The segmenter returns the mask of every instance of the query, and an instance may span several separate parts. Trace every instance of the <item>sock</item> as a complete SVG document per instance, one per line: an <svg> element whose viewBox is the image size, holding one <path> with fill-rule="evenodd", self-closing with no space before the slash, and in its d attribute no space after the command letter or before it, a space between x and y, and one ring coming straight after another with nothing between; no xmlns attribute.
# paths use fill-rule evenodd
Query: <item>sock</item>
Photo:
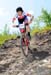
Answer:
<svg viewBox="0 0 51 75"><path fill-rule="evenodd" d="M30 31L29 33L28 31L28 35L31 40L31 38Z"/></svg>
<svg viewBox="0 0 51 75"><path fill-rule="evenodd" d="M30 36L30 32L28 32L29 37Z"/></svg>

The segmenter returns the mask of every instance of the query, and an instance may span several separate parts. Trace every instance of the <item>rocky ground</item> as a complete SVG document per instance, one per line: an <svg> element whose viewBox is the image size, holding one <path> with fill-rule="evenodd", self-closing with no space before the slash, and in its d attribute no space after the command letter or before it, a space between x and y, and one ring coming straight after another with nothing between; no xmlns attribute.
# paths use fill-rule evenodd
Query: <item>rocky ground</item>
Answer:
<svg viewBox="0 0 51 75"><path fill-rule="evenodd" d="M47 31L47 32L40 34L42 33L38 33L32 37L31 44L30 42L31 46L30 45L32 53L33 54L29 54L31 55L27 58L24 57L21 50L20 45L20 41L21 40L17 39L12 40L14 39L5 42L0 48L0 75L51 75L51 31Z"/></svg>

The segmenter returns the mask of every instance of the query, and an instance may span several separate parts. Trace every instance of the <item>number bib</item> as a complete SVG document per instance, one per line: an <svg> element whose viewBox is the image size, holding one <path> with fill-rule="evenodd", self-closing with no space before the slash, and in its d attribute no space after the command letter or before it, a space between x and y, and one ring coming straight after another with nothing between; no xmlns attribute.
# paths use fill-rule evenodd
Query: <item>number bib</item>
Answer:
<svg viewBox="0 0 51 75"><path fill-rule="evenodd" d="M25 28L25 25L24 24L20 24L19 28L21 29Z"/></svg>

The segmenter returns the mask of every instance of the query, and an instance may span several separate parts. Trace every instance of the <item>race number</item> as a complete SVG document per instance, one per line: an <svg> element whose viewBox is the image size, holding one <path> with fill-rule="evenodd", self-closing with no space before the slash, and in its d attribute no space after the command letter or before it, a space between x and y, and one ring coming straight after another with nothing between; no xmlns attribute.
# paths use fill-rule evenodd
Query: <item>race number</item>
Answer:
<svg viewBox="0 0 51 75"><path fill-rule="evenodd" d="M24 24L20 24L19 28L21 29L26 27L25 26Z"/></svg>

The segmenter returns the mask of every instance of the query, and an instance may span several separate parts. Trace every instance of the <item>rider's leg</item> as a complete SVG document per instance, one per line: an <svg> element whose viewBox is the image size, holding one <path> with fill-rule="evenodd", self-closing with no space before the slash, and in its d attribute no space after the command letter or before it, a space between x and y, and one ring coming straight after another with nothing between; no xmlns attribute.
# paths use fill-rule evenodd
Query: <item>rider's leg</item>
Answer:
<svg viewBox="0 0 51 75"><path fill-rule="evenodd" d="M26 16L24 21L26 26L26 32L28 33L29 39L31 39L30 30L30 26L28 24L29 21L28 20L27 16Z"/></svg>
<svg viewBox="0 0 51 75"><path fill-rule="evenodd" d="M30 28L28 24L26 27L27 34L28 32L29 39L31 39L30 30Z"/></svg>

